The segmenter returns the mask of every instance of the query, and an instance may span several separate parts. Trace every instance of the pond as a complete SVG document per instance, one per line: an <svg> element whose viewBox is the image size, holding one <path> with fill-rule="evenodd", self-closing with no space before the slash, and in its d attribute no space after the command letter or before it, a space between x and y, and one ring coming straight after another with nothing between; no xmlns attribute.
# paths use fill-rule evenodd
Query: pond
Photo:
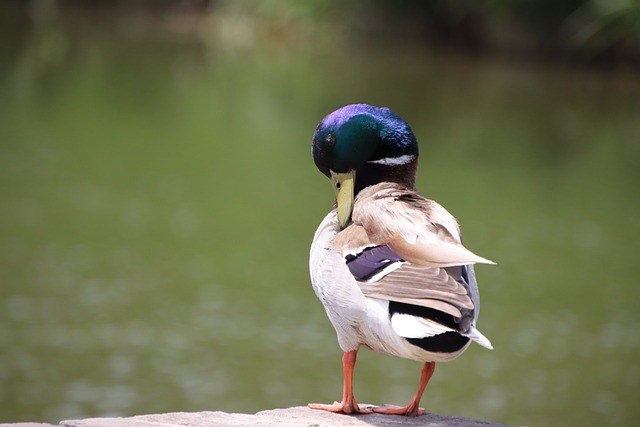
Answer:
<svg viewBox="0 0 640 427"><path fill-rule="evenodd" d="M476 268L483 302L478 328L493 341L493 352L475 345L454 362L439 365L422 401L429 411L521 425L631 425L639 418L640 374L640 266L637 257L640 252L640 83L637 74L550 66L500 59L483 59L421 49L365 46L312 31L263 38L251 21L218 18L216 34L134 30L141 25L107 27L86 23L42 25L24 32L4 51L0 87L0 404L1 421L57 422L69 418L179 411L221 410L243 412L337 400L341 392L341 354L334 332L312 290L308 275L308 252L313 233L334 200L327 179L316 170L310 155L310 140L318 120L336 108L356 101L390 107L410 123L420 143L419 190L446 206L460 221L467 247L498 264ZM366 403L405 403L415 391L421 365L364 351L360 354L355 380L356 397Z"/></svg>

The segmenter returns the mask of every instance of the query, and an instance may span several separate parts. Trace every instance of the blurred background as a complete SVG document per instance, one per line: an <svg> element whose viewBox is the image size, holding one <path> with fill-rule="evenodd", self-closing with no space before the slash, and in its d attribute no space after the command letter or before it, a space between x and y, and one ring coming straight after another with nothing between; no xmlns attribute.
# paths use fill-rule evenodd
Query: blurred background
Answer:
<svg viewBox="0 0 640 427"><path fill-rule="evenodd" d="M307 1L31 0L0 4L0 422L56 422L71 418L181 411L218 410L244 412L337 400L341 394L341 354L333 330L308 281L308 250L315 229L332 204L332 189L310 159L310 140L319 119L342 105L358 102L390 107L410 123L420 142L419 190L446 206L460 221L468 248L499 263L476 268L483 302L479 326L495 345L493 352L474 345L456 361L439 365L422 401L428 411L520 425L634 425L640 415L640 262L640 4L639 0L390 1ZM361 402L405 404L416 389L421 366L415 362L388 358L362 350L355 377L355 394Z"/></svg>

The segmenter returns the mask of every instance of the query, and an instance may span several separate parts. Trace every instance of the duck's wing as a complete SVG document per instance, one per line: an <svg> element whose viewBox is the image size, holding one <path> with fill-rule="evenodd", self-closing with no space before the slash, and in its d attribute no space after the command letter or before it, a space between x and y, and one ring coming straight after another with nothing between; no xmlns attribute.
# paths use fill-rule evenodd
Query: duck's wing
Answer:
<svg viewBox="0 0 640 427"><path fill-rule="evenodd" d="M409 304L426 307L438 310L458 318L462 318L464 313L474 310L475 306L465 286L451 277L445 269L434 267L420 267L404 262L400 267L374 281L360 281L359 285L365 295L376 298L396 301ZM357 259L347 266L357 264ZM355 268L351 267L352 273Z"/></svg>
<svg viewBox="0 0 640 427"><path fill-rule="evenodd" d="M353 222L363 227L370 240L377 245L387 245L405 260L417 265L433 267L445 267L481 263L493 264L493 262L477 255L465 248L461 243L459 227L454 217L443 207L434 201L425 198L416 192L393 183L382 183L363 189L355 200L353 211Z"/></svg>
<svg viewBox="0 0 640 427"><path fill-rule="evenodd" d="M390 315L394 331L405 338L424 338L454 332L474 340L487 347L491 347L489 341L474 328L479 306L477 287L472 264L476 262L491 262L468 251L460 242L458 226L452 216L439 205L421 197L416 193L391 184L380 191L360 193L353 212L354 223L338 234L333 242L334 248L340 250L349 269L365 296L390 301Z"/></svg>

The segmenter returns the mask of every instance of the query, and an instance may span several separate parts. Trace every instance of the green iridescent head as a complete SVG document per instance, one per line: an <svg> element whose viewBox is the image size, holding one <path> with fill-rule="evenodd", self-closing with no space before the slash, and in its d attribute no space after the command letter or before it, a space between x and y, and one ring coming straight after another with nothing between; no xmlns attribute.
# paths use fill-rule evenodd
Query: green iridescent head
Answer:
<svg viewBox="0 0 640 427"><path fill-rule="evenodd" d="M340 212L340 202L351 203L355 194L367 186L386 181L396 182L413 189L414 185L418 154L418 146L417 141L408 124L389 109L376 107L365 104L353 104L341 108L328 115L319 123L313 138L312 153L315 164L321 172L332 179ZM350 218L351 206L342 208L341 222L344 227ZM353 195L344 194L350 190ZM350 189L342 188L346 184Z"/></svg>

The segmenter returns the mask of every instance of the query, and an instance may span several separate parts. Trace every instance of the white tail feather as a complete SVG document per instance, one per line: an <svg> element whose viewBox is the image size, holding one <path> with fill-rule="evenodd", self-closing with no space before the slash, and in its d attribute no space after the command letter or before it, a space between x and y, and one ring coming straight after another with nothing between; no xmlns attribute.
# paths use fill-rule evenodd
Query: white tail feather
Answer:
<svg viewBox="0 0 640 427"><path fill-rule="evenodd" d="M493 349L493 347L490 341L478 330L474 327L472 326L468 332L461 335L468 337L482 346L489 349Z"/></svg>

